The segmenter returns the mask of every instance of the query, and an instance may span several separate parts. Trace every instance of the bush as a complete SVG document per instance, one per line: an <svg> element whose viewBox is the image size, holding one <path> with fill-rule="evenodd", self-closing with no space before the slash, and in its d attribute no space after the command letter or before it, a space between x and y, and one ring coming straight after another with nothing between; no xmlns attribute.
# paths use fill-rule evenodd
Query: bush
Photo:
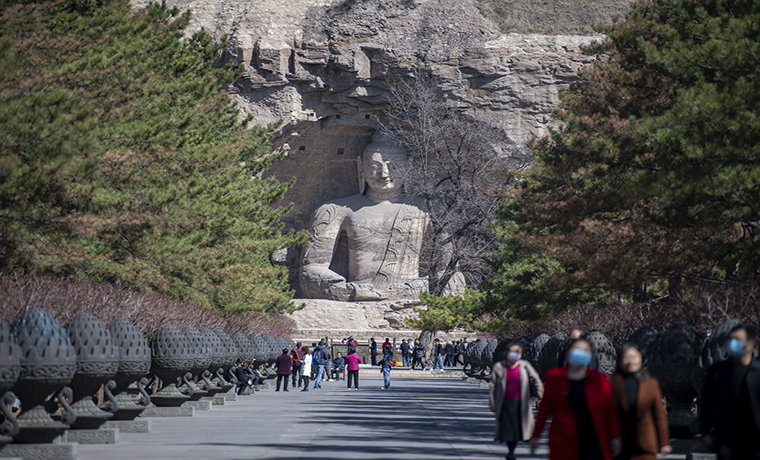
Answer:
<svg viewBox="0 0 760 460"><path fill-rule="evenodd" d="M180 328L191 326L199 329L204 327L223 330L229 334L240 332L247 336L257 333L266 335L289 337L294 329L294 321L282 315L266 316L257 312L223 315L209 308L171 298L167 295L146 293L133 288L126 288L113 285L97 284L72 277L38 276L27 276L21 277L5 274L0 276L0 318L10 323L27 309L35 307L44 308L63 325L80 312L86 311L94 315L106 325L120 316L128 319L150 339L162 327L171 324Z"/></svg>
<svg viewBox="0 0 760 460"><path fill-rule="evenodd" d="M636 303L624 303L620 302L598 307L576 306L560 313L537 321L507 321L498 330L488 331L495 337L507 337L515 339L524 336L533 338L543 333L550 335L561 331L566 333L575 328L602 331L618 348L638 327L649 326L661 334L675 323L684 322L696 328L698 332L706 336L728 319L736 319L756 326L760 325L760 286L728 286L704 285L686 295L664 302Z"/></svg>

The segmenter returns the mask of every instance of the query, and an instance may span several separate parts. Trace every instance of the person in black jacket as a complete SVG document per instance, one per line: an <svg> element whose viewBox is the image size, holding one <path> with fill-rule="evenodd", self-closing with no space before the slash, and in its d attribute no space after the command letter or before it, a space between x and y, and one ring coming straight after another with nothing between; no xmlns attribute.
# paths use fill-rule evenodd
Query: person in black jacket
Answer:
<svg viewBox="0 0 760 460"><path fill-rule="evenodd" d="M242 359L238 359L236 365L234 374L236 378L237 382L237 395L247 395L246 390L253 384L247 371L247 362L243 361Z"/></svg>
<svg viewBox="0 0 760 460"><path fill-rule="evenodd" d="M370 338L370 343L371 365L375 366L377 364L378 346L374 338Z"/></svg>
<svg viewBox="0 0 760 460"><path fill-rule="evenodd" d="M748 325L737 325L729 335L728 347L731 357L727 360L713 364L708 370L703 389L701 400L701 427L703 443L717 453L720 460L760 460L760 361L753 358L754 349L757 341L754 329Z"/></svg>
<svg viewBox="0 0 760 460"><path fill-rule="evenodd" d="M402 361L402 365L408 367L410 364L409 350L410 346L409 342L407 342L407 339L402 339L402 342L400 346Z"/></svg>
<svg viewBox="0 0 760 460"><path fill-rule="evenodd" d="M454 366L454 346L451 341L447 341L447 344L443 348L443 352L445 356L444 366Z"/></svg>
<svg viewBox="0 0 760 460"><path fill-rule="evenodd" d="M443 347L438 338L434 339L434 362L433 369L434 371L438 370L443 371L443 364L444 356Z"/></svg>
<svg viewBox="0 0 760 460"><path fill-rule="evenodd" d="M419 339L415 339L413 349L413 356L412 365L410 370L414 370L418 363L422 371L424 370L424 366L422 362L424 355L424 345L419 342Z"/></svg>

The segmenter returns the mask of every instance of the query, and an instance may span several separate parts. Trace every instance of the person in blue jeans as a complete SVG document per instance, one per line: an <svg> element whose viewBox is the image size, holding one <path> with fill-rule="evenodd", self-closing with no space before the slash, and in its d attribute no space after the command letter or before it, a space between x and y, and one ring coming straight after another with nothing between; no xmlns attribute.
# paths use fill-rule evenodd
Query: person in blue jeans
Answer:
<svg viewBox="0 0 760 460"><path fill-rule="evenodd" d="M316 376L314 384L314 389L321 389L321 383L323 375L324 375L325 365L327 361L327 352L324 346L325 344L324 340L321 340L317 346L315 350L313 355L313 359L316 364L317 368Z"/></svg>
<svg viewBox="0 0 760 460"><path fill-rule="evenodd" d="M438 338L434 339L434 363L433 370L443 370L443 362L444 358L443 353L443 347Z"/></svg>
<svg viewBox="0 0 760 460"><path fill-rule="evenodd" d="M386 344L383 348L383 357L380 363L382 367L382 371L384 379L384 385L381 389L389 389L391 382L390 376L391 366L391 361L393 358L392 346Z"/></svg>
<svg viewBox="0 0 760 460"><path fill-rule="evenodd" d="M411 354L410 345L411 340L407 341L407 339L402 339L402 344L401 342L400 350L402 361L403 366L410 367L410 358Z"/></svg>

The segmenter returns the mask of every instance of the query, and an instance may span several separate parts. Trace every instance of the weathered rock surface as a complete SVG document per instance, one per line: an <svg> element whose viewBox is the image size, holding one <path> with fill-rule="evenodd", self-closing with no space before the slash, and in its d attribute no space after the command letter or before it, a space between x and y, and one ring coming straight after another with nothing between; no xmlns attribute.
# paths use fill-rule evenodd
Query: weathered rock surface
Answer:
<svg viewBox="0 0 760 460"><path fill-rule="evenodd" d="M532 137L547 134L551 111L557 106L557 91L576 79L578 69L595 58L581 54L580 47L601 38L597 35L539 35L501 32L544 31L586 33L591 23L606 22L624 9L617 0L610 0L591 9L579 0L557 0L554 6L544 2L535 10L533 1L509 1L496 8L491 0L167 0L168 5L193 11L189 34L203 28L217 39L227 34L230 47L218 61L245 65L245 74L229 90L243 114L253 114L256 124L284 121L273 142L274 149L287 151L287 156L267 172L280 180L298 180L282 201L293 204L293 209L284 219L287 228L307 229L310 217L321 203L355 194L359 185L355 160L368 144L384 117L384 111L393 83L421 71L430 75L450 105L463 110L505 133L506 142L498 149L520 165L530 158L524 143ZM302 257L301 248L293 248L274 255L273 261L290 267L292 288L301 296L297 273ZM586 23L552 27L557 18L586 18ZM136 8L145 4L147 0L132 0ZM543 15L547 24L538 24Z"/></svg>
<svg viewBox="0 0 760 460"><path fill-rule="evenodd" d="M273 146L288 151L287 159L274 167L271 174L286 180L296 176L298 182L285 199L296 204L286 221L291 228L304 229L312 212L324 201L356 193L357 181L354 160L369 142L381 118L393 79L420 69L429 70L452 105L471 109L505 131L512 145L505 150L515 155L525 155L524 143L533 136L545 134L551 112L557 102L557 90L575 79L577 70L592 58L581 54L579 47L599 37L578 35L550 35L500 34L493 22L482 15L475 0L262 0L250 1L168 0L169 5L192 10L194 15L189 33L204 28L217 38L227 33L231 47L222 59L245 65L245 74L230 90L244 114L253 114L257 123L285 122ZM145 0L134 0L137 7Z"/></svg>

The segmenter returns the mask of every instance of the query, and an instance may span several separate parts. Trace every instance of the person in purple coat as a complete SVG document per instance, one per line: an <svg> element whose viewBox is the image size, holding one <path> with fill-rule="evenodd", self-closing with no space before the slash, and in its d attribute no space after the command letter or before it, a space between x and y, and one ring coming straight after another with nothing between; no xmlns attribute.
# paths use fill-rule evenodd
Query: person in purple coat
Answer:
<svg viewBox="0 0 760 460"><path fill-rule="evenodd" d="M280 391L281 383L284 379L284 386L283 390L288 393L288 381L290 377L291 371L292 360L288 352L288 348L282 349L283 353L277 359L275 363L275 367L277 368L277 378L276 391Z"/></svg>

